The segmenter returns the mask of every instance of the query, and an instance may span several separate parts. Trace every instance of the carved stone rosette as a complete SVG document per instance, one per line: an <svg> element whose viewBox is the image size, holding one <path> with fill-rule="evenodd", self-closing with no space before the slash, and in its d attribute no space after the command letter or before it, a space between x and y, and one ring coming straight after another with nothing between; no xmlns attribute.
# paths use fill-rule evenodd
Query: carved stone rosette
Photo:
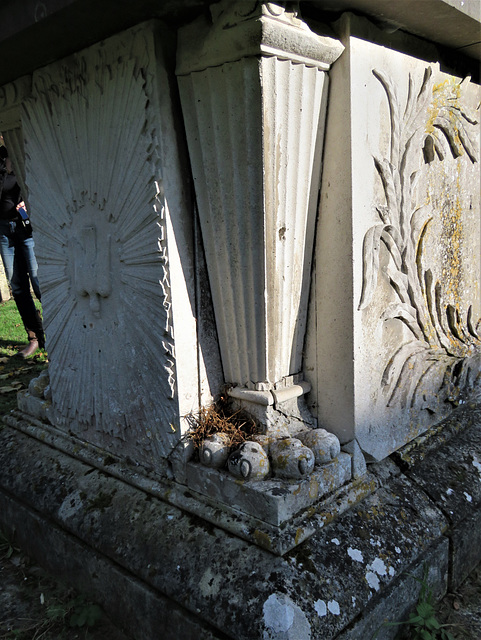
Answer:
<svg viewBox="0 0 481 640"><path fill-rule="evenodd" d="M292 437L314 426L314 420L303 404L303 395L310 389L302 376L302 350L306 320L327 91L327 71L344 49L338 41L316 35L292 12L278 3L222 2L212 6L212 25L201 19L180 31L177 71L218 332L225 380L231 387L229 393L237 405L249 411L262 424L269 439Z"/></svg>

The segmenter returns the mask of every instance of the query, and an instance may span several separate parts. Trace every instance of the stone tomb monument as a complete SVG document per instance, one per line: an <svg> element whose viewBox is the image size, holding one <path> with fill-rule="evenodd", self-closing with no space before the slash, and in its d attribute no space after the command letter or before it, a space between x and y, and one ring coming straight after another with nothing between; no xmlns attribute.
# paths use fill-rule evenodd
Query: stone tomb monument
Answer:
<svg viewBox="0 0 481 640"><path fill-rule="evenodd" d="M281 553L314 532L312 527L291 526L281 537L279 526L366 470L360 451L341 452L339 438L317 427L316 417L308 411L303 395L312 388L304 379L302 365L327 100L327 71L344 49L338 39L317 35L294 14L277 5L262 5L246 13L230 3L214 6L212 27L202 19L180 31L176 69L197 198L200 224L197 252L205 252L206 273L201 259L196 262L193 214L181 168L181 153L175 134L177 124L156 25L141 26L35 72L31 82L6 88L14 96L9 109L17 108L25 147L25 178L38 229L38 258L42 265L45 321L49 338L49 382L44 400L26 392L20 400L20 409L47 420L56 430L140 465L156 476L189 486L199 500L195 511L203 515L211 499L223 506L214 522L230 520L229 528L246 537L241 513L250 525L248 539L261 539L268 548ZM211 455L217 441L206 443L200 464L188 462L193 452L188 438L189 416L217 397L226 382L230 398L258 420L260 434L228 460ZM211 348L212 320L204 281L209 280L218 340ZM7 143L19 127L4 132ZM225 38L225 24L237 23Z"/></svg>
<svg viewBox="0 0 481 640"><path fill-rule="evenodd" d="M112 482L156 499L166 512L199 517L265 566L268 558L287 571L283 557L379 487L366 464L384 459L444 419L456 405L465 403L480 385L481 345L479 146L479 85L440 66L430 45L400 33L386 45L386 34L366 20L347 13L327 27L304 19L287 3L222 2L179 28L176 46L164 23L150 20L42 67L1 87L0 127L25 187L35 227L49 359L48 371L18 395L18 411L5 418L6 424L76 459L72 467L97 469L101 495ZM84 531L83 519L96 500L71 483L49 518L176 602L232 638L332 638L353 618L322 619L339 615L338 601L319 598L310 614L288 596L271 595L264 603L262 629L236 630L202 599L215 597L216 575L204 577L201 600L187 601L130 564L129 551L114 544L107 552L102 535ZM232 452L220 434L207 440L196 453L188 434L194 416L222 394L257 421L258 433ZM394 564L382 572L368 570L370 591L352 604L352 616L395 572ZM161 540L185 529L180 516L171 515L158 530ZM432 531L443 529L433 515Z"/></svg>

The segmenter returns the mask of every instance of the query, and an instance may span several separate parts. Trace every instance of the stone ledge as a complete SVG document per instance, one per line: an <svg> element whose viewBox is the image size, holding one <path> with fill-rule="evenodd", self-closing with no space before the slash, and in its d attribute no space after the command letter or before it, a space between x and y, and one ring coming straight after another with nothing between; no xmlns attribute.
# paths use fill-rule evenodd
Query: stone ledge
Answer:
<svg viewBox="0 0 481 640"><path fill-rule="evenodd" d="M421 582L425 576L425 567L427 571L427 579L435 599L441 599L447 591L449 560L449 542L445 537L428 550L424 557L419 559L412 571L407 572L400 576L396 584L387 592L370 602L366 609L336 640L369 640L375 631L382 627L384 622L406 620L413 609L413 603L417 602L421 588ZM394 640L400 629L399 627L385 627L378 637L383 640Z"/></svg>
<svg viewBox="0 0 481 640"><path fill-rule="evenodd" d="M352 11L361 13L377 21L388 33L392 33L400 29L434 42L457 49L474 58L481 59L481 48L479 44L479 27L481 16L479 10L479 5L463 0L423 0L422 5L416 0L405 0L394 2L388 2L377 0L313 0L313 4L325 10L344 11Z"/></svg>
<svg viewBox="0 0 481 640"><path fill-rule="evenodd" d="M313 506L323 497L344 485L351 477L351 455L342 452L337 458L328 464L317 466L307 479L286 481L273 479L254 482L244 482L238 481L227 473L216 469L211 469L193 462L187 463L187 484L189 488L240 511L249 514L275 526L281 525L309 507Z"/></svg>
<svg viewBox="0 0 481 640"><path fill-rule="evenodd" d="M156 497L7 426L0 431L0 523L21 530L35 521L35 530L24 533L40 563L53 561L45 552L53 528L73 544L62 547L68 555L80 548L97 562L111 568L97 580L104 583L109 602L101 601L111 616L130 626L129 632L140 640L149 637L134 629L150 624L158 634L173 637L168 611L175 609L175 624L185 637L230 638L237 640L332 639L344 632L346 640L366 640L365 629L375 630L387 615L398 621L417 600L415 585L410 588L405 575L418 574L425 562L431 563L439 596L444 589L449 535L452 557L458 558L457 577L466 570L466 563L474 563L476 558L463 552L473 531L479 530L479 505L474 488L470 487L472 502L453 501L449 519L430 497L435 490L426 484L424 490L389 459L372 467L379 488L355 507L346 510L328 525L320 526L310 538L280 558ZM125 621L120 610L127 608L131 594L116 585L116 569L155 596L157 604L149 613L141 608ZM453 460L466 442L471 443L470 453L481 457L480 422L475 420L468 430L449 440ZM427 454L424 462L412 467L422 478L422 466L427 463L434 469L443 459L442 447ZM194 619L198 621L200 631L181 631ZM71 567L74 561L57 556L57 562ZM147 615L147 620L136 621L135 617Z"/></svg>
<svg viewBox="0 0 481 640"><path fill-rule="evenodd" d="M469 573L481 560L481 428L481 405L470 403L465 406L461 406L448 418L430 431L430 437L421 437L393 456L406 475L414 483L433 500L439 510L443 512L449 524L448 534L451 540L450 557L451 566L450 589L454 590L462 583Z"/></svg>
<svg viewBox="0 0 481 640"><path fill-rule="evenodd" d="M158 637L158 628L162 629L162 640L194 639L199 640L227 640L226 636L205 624L200 620L101 554L97 553L77 538L54 524L46 521L42 516L0 492L1 525L3 530L16 539L21 548L32 558L38 558L53 576L67 584L74 584L77 589L86 594L112 616L117 627L125 630L131 637L146 640Z"/></svg>
<svg viewBox="0 0 481 640"><path fill-rule="evenodd" d="M351 454L340 454L341 463L331 463L311 476L311 480L287 482L265 481L256 483L237 481L227 474L194 464L187 465L191 471L189 485L185 486L169 479L168 475L163 479L139 467L134 467L106 452L73 436L68 437L54 427L19 411L13 411L3 419L7 425L111 476L227 531L278 555L282 555L302 542L371 493L378 486L375 477L369 474L345 484L351 473ZM44 401L19 392L19 404L22 409L35 407L39 416L38 405L49 405ZM265 493L283 487L285 492L281 495L267 495ZM246 511L239 510L250 505L251 509ZM242 505L235 503L240 496ZM223 491L224 483L228 490ZM300 494L299 502L296 494Z"/></svg>

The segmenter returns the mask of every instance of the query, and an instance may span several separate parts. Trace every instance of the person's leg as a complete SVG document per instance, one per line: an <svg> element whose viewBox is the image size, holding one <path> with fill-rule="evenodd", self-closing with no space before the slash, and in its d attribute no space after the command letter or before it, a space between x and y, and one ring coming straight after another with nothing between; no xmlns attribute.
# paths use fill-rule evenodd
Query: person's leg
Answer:
<svg viewBox="0 0 481 640"><path fill-rule="evenodd" d="M11 235L10 222L0 221L0 254L3 262L8 283L11 287L11 282L13 274L14 256L15 250L10 238Z"/></svg>
<svg viewBox="0 0 481 640"><path fill-rule="evenodd" d="M27 270L29 275L33 290L37 299L41 302L41 292L37 274L38 270L38 266L34 250L35 245L33 237L24 239L23 244L23 251L27 266Z"/></svg>
<svg viewBox="0 0 481 640"><path fill-rule="evenodd" d="M13 273L11 281L12 291L17 307L28 335L29 342L29 346L18 353L23 357L27 357L31 355L36 351L38 347L43 348L45 344L44 332L40 313L36 308L30 291L29 264L31 264L30 257L33 247L25 246L25 240L20 234L16 234L14 240L15 254L14 258ZM36 274L36 259L35 261L35 276Z"/></svg>
<svg viewBox="0 0 481 640"><path fill-rule="evenodd" d="M26 257L26 252L23 246L23 241L16 234L12 240L14 251L13 271L10 281L13 295L15 299L24 294L31 297L30 290L30 282L28 270L28 265Z"/></svg>

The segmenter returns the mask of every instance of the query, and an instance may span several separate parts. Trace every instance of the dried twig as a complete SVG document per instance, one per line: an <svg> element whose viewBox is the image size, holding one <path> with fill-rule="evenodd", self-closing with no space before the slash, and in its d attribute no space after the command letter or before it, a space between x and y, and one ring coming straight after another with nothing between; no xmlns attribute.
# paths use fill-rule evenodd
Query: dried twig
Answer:
<svg viewBox="0 0 481 640"><path fill-rule="evenodd" d="M190 425L188 436L193 442L197 450L204 440L215 433L223 433L227 435L230 448L236 448L255 433L259 433L259 429L254 419L241 410L235 411L230 410L226 399L222 397L219 402L213 404L208 407L202 407L197 414L190 414L187 418Z"/></svg>

